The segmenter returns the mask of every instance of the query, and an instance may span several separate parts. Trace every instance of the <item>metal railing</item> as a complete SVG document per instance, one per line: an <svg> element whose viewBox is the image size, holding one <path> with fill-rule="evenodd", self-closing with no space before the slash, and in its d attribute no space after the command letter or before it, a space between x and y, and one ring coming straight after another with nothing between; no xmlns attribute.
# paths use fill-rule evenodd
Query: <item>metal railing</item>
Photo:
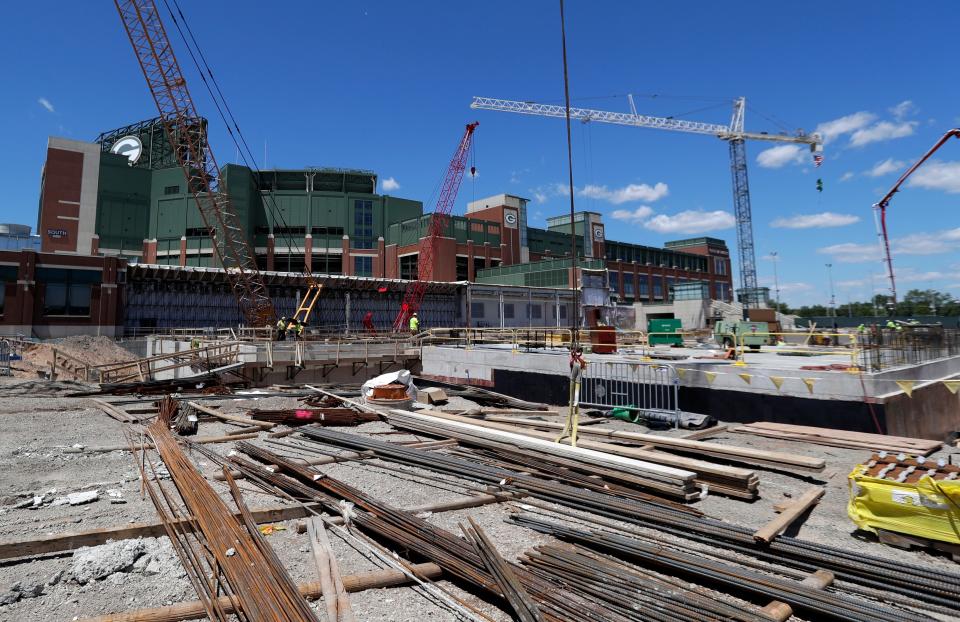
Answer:
<svg viewBox="0 0 960 622"><path fill-rule="evenodd" d="M10 343L5 339L0 339L0 376L11 376L10 358L12 348Z"/></svg>
<svg viewBox="0 0 960 622"><path fill-rule="evenodd" d="M669 364L646 362L617 362L589 361L581 382L580 406L604 409L623 408L648 421L655 420L678 427L680 421L679 390L680 380L675 368Z"/></svg>
<svg viewBox="0 0 960 622"><path fill-rule="evenodd" d="M946 329L940 326L907 326L898 329L874 327L868 328L858 333L858 365L866 371L880 371L894 367L919 364L947 357L960 355L960 329Z"/></svg>

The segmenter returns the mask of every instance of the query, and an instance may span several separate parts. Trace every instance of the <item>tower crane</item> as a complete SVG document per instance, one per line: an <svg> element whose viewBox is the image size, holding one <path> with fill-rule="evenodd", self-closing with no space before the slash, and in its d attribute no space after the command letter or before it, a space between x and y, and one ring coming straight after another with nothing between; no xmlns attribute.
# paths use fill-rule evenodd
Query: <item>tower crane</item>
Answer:
<svg viewBox="0 0 960 622"><path fill-rule="evenodd" d="M901 175L891 188L874 206L875 223L877 227L881 248L888 273L888 278L890 283L891 301L894 306L897 301L897 295L895 279L886 221L886 210L893 196L899 191L902 184L939 149L951 138L960 138L960 128L954 128L945 133L924 155Z"/></svg>
<svg viewBox="0 0 960 622"><path fill-rule="evenodd" d="M815 154L822 151L822 141L818 134L807 134L801 131L794 135L747 132L743 129L746 105L744 96L733 101L733 112L730 124L725 125L643 115L637 113L632 96L628 96L630 112L617 112L577 108L569 108L570 118L588 122L597 122L708 135L714 136L729 143L740 268L740 278L744 309L757 302L757 280L750 199L747 170L746 140L757 140L782 143L807 144ZM565 106L479 97L474 97L470 108L500 111L539 116L566 118Z"/></svg>
<svg viewBox="0 0 960 622"><path fill-rule="evenodd" d="M421 244L418 259L418 278L407 285L400 310L394 321L393 328L394 332L400 331L412 314L418 311L425 295L428 282L433 278L434 255L439 237L444 233L461 184L474 132L479 123L475 122L467 124L443 179L437 203L426 240Z"/></svg>

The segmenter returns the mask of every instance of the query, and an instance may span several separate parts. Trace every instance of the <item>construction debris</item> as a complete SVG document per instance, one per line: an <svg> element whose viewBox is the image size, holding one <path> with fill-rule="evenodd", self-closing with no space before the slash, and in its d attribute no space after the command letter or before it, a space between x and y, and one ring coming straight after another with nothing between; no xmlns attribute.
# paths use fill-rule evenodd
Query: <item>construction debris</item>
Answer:
<svg viewBox="0 0 960 622"><path fill-rule="evenodd" d="M752 536L759 542L769 542L787 528L822 497L824 493L824 489L820 487L814 487L809 489L792 504L782 511L778 516L758 530Z"/></svg>
<svg viewBox="0 0 960 622"><path fill-rule="evenodd" d="M214 393L221 394L230 392L230 386L241 386L247 384L240 382L225 384L219 373L208 373L201 375L178 379L119 383L102 383L98 391L89 391L70 393L68 397L83 397L99 395L164 395L176 393Z"/></svg>

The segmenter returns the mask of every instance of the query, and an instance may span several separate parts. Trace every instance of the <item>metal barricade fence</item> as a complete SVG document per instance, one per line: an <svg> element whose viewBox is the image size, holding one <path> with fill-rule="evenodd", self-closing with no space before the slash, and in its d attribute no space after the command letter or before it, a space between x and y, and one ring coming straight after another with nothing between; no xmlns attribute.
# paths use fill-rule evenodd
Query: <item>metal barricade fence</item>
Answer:
<svg viewBox="0 0 960 622"><path fill-rule="evenodd" d="M580 406L605 409L626 408L648 420L679 426L681 415L679 403L679 377L673 365L645 362L613 362L591 361L586 367L581 383Z"/></svg>
<svg viewBox="0 0 960 622"><path fill-rule="evenodd" d="M0 340L0 376L10 376L11 374L10 360L11 348L11 344L6 340Z"/></svg>

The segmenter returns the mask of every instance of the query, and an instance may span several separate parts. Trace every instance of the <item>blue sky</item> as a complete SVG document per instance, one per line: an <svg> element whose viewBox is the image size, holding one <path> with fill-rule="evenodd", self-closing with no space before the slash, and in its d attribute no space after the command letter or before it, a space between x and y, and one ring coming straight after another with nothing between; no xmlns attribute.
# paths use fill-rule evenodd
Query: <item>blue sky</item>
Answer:
<svg viewBox="0 0 960 622"><path fill-rule="evenodd" d="M902 171L945 131L960 124L960 87L954 79L956 3L932 0L921 10L902 3L739 3L689 2L681 12L669 3L567 1L571 95L575 106L627 111L626 93L634 93L641 113L727 124L733 97L748 97L747 130L818 129L827 135L824 166L814 170L808 153L759 143L748 144L756 246L761 284L773 284L771 251L778 252L782 299L792 304L825 303L829 298L826 263L832 263L838 303L863 297L886 286L870 208ZM467 121L479 120L475 155L478 177L464 181L456 209L461 213L470 199L504 191L531 198L531 226L569 208L559 185L567 180L563 121L468 109L472 95L561 103L563 98L557 2L320 2L180 1L261 166L265 141L268 167L338 166L368 168L393 181L392 194L428 201ZM5 89L0 102L3 143L0 159L6 180L0 221L34 224L46 138L49 134L90 141L100 132L157 114L111 1L10 3L0 27ZM735 247L727 145L712 137L597 124L575 125L573 139L577 207L603 212L609 238L652 245L701 234L721 237ZM934 287L960 295L960 141L952 141L893 202L889 212L899 290ZM236 161L235 152L178 39L174 39L199 109L211 119L213 145L220 161ZM818 176L825 182L822 195L814 189Z"/></svg>

